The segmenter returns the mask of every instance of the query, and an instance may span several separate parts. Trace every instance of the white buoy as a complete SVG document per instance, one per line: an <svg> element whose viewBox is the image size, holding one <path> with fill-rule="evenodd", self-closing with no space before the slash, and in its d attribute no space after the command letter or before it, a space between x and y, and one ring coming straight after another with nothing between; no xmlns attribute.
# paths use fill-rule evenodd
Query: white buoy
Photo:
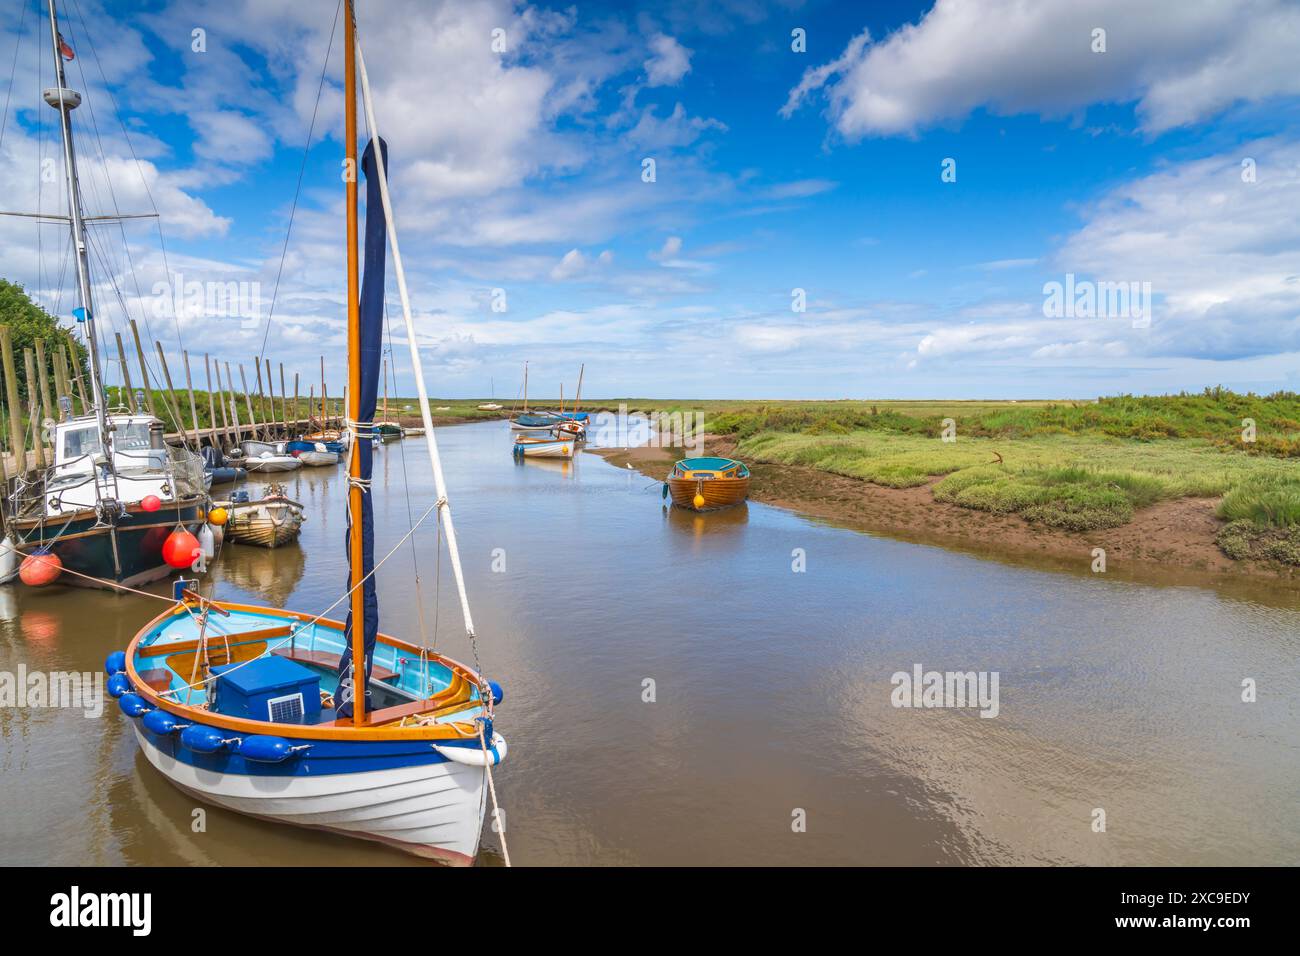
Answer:
<svg viewBox="0 0 1300 956"><path fill-rule="evenodd" d="M0 542L0 584L9 583L17 577L21 560L21 556L16 549L11 537L7 536Z"/></svg>
<svg viewBox="0 0 1300 956"><path fill-rule="evenodd" d="M215 536L210 525L204 522L197 535L200 547L205 558L210 560L215 557L216 551L216 543Z"/></svg>

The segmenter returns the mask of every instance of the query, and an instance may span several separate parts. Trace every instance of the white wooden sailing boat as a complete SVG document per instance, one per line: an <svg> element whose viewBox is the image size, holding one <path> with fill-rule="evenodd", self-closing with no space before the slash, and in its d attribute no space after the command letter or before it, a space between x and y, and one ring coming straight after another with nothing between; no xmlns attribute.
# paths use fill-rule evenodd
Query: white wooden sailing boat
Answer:
<svg viewBox="0 0 1300 956"><path fill-rule="evenodd" d="M506 743L492 723L502 692L475 670L408 640L379 633L371 490L372 442L355 441L348 457L349 578L347 622L276 608L260 608L205 600L189 590L106 661L110 693L116 695L149 762L181 789L199 798L257 817L348 834L445 861L469 864L478 850L493 767L506 757ZM377 129L350 0L345 1L346 155L356 169L355 77L359 71L371 141L360 166L367 178L366 271L358 296L356 181L346 183L349 372L348 417L352 423L373 420L379 362L362 363L362 355L377 356L382 338L385 233L393 258L437 498L433 512L442 527L471 645L476 639L418 352Z"/></svg>
<svg viewBox="0 0 1300 956"><path fill-rule="evenodd" d="M573 458L577 438L571 433L563 431L557 426L549 436L525 434L517 435L514 440L513 453L517 458L531 457L546 458Z"/></svg>

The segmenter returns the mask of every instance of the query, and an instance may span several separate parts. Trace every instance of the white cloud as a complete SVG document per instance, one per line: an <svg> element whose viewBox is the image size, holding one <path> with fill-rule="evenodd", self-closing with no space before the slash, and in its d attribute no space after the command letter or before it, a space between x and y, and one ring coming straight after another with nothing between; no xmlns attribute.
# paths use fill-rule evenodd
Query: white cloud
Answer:
<svg viewBox="0 0 1300 956"><path fill-rule="evenodd" d="M873 44L866 30L853 39L838 59L807 71L780 112L787 117L815 91L825 90L833 127L849 140L874 135L908 134L940 122L958 120L981 107L1003 116L1029 112L1058 117L1095 103L1136 103L1142 126L1153 133L1203 120L1240 101L1258 102L1273 96L1300 94L1300 73L1293 66L1300 45L1300 6L1288 0L1051 0L940 0L922 19ZM1092 52L1094 28L1106 30L1106 52Z"/></svg>
<svg viewBox="0 0 1300 956"><path fill-rule="evenodd" d="M626 134L630 143L640 148L667 150L690 146L703 134L711 130L726 132L727 126L717 119L688 116L682 103L678 102L670 115L662 120L658 118L656 107L651 105L644 108L635 127Z"/></svg>
<svg viewBox="0 0 1300 956"><path fill-rule="evenodd" d="M645 63L647 85L651 87L677 85L689 71L692 52L681 45L675 38L662 34L655 34L649 38L649 46L653 54Z"/></svg>
<svg viewBox="0 0 1300 956"><path fill-rule="evenodd" d="M560 261L550 272L551 278L560 281L585 275L597 266L606 266L613 262L613 253L609 250L602 251L593 261L575 247L565 254Z"/></svg>
<svg viewBox="0 0 1300 956"><path fill-rule="evenodd" d="M1079 281L1151 284L1151 328L1134 328L1130 318L1049 319L1042 314L1043 299L995 301L969 306L954 316L954 323L930 328L914 348L918 360L957 361L975 359L1028 360L1071 365L1085 358L1101 363L1122 360L1233 360L1262 358L1300 349L1300 218L1280 211L1300 207L1300 142L1268 141L1245 145L1239 152L1184 162L1119 186L1083 209L1084 222L1043 263L1042 281L1064 282L1067 273ZM1242 181L1242 159L1255 159L1257 182Z"/></svg>
<svg viewBox="0 0 1300 956"><path fill-rule="evenodd" d="M764 198L777 200L806 198L834 190L839 184L833 181L822 179L804 179L775 185L764 190L762 194Z"/></svg>
<svg viewBox="0 0 1300 956"><path fill-rule="evenodd" d="M247 165L269 158L273 152L272 136L256 122L241 112L230 110L205 110L189 114L189 121L199 137L192 146L196 155L228 165Z"/></svg>
<svg viewBox="0 0 1300 956"><path fill-rule="evenodd" d="M683 242L680 236L670 236L665 241L663 245L658 252L652 253L651 258L660 259L674 259L681 253Z"/></svg>

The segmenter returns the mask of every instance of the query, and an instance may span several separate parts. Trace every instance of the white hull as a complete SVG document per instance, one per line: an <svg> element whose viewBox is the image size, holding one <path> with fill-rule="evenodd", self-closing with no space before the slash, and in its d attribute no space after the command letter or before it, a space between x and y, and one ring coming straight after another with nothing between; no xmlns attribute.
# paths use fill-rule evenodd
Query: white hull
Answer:
<svg viewBox="0 0 1300 956"><path fill-rule="evenodd" d="M174 784L193 795L236 812L285 823L329 830L391 845L406 852L451 863L469 865L477 854L487 794L486 769L449 761L423 766L318 776L251 776L218 773L193 767L157 749L133 721L133 729L148 761Z"/></svg>
<svg viewBox="0 0 1300 956"><path fill-rule="evenodd" d="M560 440L515 445L521 455L531 458L572 458L575 441L570 440Z"/></svg>
<svg viewBox="0 0 1300 956"><path fill-rule="evenodd" d="M247 440L242 443L241 448L245 455L252 459L266 455L274 455L281 454L283 450L281 446L273 443L251 440Z"/></svg>
<svg viewBox="0 0 1300 956"><path fill-rule="evenodd" d="M304 518L302 506L281 497L256 502L246 503L220 502L221 507L228 511L227 530L232 541L272 548L278 547L292 542L298 538Z"/></svg>
<svg viewBox="0 0 1300 956"><path fill-rule="evenodd" d="M301 463L305 466L313 467L335 465L339 463L339 454L332 452L315 451L311 452L301 452L296 456Z"/></svg>
<svg viewBox="0 0 1300 956"><path fill-rule="evenodd" d="M303 463L298 459L291 456L272 456L262 457L249 457L245 459L243 465L249 473L256 472L263 473L286 472L301 468Z"/></svg>

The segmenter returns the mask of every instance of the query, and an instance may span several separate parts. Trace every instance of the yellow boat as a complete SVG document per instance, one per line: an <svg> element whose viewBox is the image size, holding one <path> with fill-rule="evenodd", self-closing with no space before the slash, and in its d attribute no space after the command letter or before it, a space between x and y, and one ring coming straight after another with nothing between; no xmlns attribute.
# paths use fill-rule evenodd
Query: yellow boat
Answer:
<svg viewBox="0 0 1300 956"><path fill-rule="evenodd" d="M696 511L709 511L732 506L745 501L749 494L750 472L745 464L731 459L716 457L701 457L679 460L665 480L663 494L666 499L671 495L672 503L676 506Z"/></svg>

